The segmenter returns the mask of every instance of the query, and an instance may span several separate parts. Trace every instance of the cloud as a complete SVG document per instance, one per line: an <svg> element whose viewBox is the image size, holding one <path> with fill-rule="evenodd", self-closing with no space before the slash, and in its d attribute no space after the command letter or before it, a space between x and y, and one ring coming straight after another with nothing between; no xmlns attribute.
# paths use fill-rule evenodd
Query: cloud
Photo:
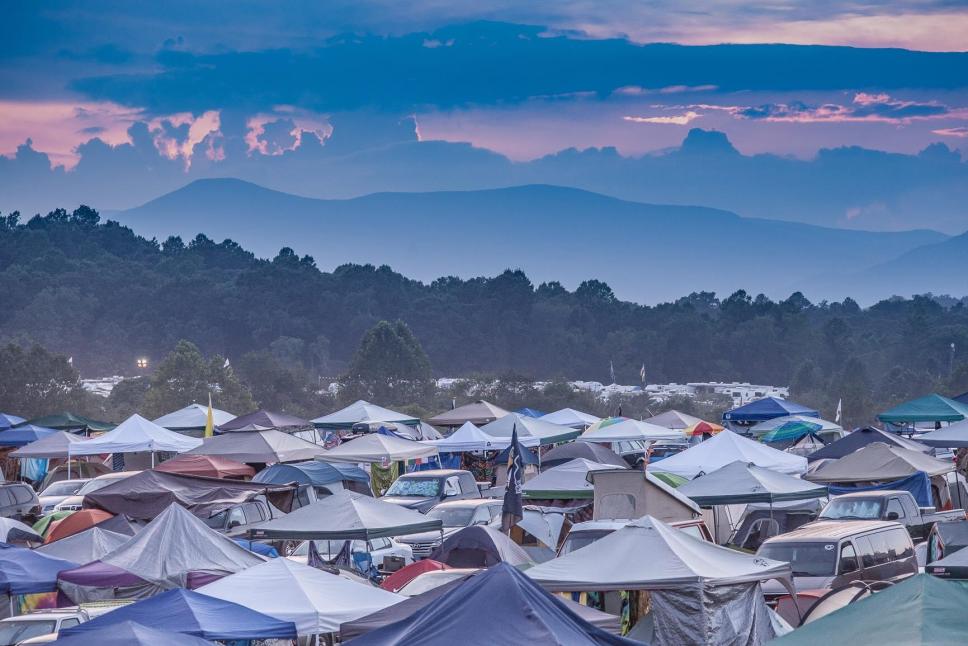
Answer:
<svg viewBox="0 0 968 646"><path fill-rule="evenodd" d="M945 128L932 130L932 133L943 136L963 138L968 138L968 127L953 127L949 128Z"/></svg>
<svg viewBox="0 0 968 646"><path fill-rule="evenodd" d="M670 116L652 116L648 117L634 116L624 116L622 120L638 123L665 124L672 125L686 125L696 119L701 117L702 115L694 111L689 111L682 114Z"/></svg>

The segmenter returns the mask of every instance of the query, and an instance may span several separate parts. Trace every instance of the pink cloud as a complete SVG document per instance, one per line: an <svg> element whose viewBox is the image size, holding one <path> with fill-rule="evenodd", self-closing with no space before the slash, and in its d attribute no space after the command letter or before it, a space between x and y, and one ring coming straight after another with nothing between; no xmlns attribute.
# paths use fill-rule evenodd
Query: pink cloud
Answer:
<svg viewBox="0 0 968 646"><path fill-rule="evenodd" d="M665 124L666 125L686 125L696 119L701 117L702 115L694 111L689 111L682 114L667 116L653 116L649 117L633 116L624 116L622 120L638 123Z"/></svg>
<svg viewBox="0 0 968 646"><path fill-rule="evenodd" d="M963 138L968 138L968 127L952 127L950 128L945 128L933 130L930 132L941 136L945 136Z"/></svg>

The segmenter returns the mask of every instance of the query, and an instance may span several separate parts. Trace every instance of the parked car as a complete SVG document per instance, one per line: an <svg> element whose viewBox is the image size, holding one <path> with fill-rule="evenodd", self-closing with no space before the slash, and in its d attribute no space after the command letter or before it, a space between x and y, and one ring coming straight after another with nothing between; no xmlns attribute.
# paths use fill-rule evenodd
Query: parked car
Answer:
<svg viewBox="0 0 968 646"><path fill-rule="evenodd" d="M427 516L440 519L443 523L443 535L438 531L425 532L399 537L398 542L411 546L414 559L427 558L446 538L463 528L474 525L484 525L500 518L503 505L503 500L487 498L470 498L461 500L449 500L439 503L427 512Z"/></svg>
<svg viewBox="0 0 968 646"><path fill-rule="evenodd" d="M965 520L965 511L961 509L941 512L937 512L934 507L919 507L911 493L903 490L885 490L853 493L833 497L819 515L818 520L882 520L899 522L906 527L913 539L922 540L926 539L935 523L961 520Z"/></svg>
<svg viewBox="0 0 968 646"><path fill-rule="evenodd" d="M369 550L367 546L367 541L359 540L352 540L351 553L364 553L369 552L374 566L379 569L383 569L385 558L389 556L402 558L406 566L414 561L413 551L410 546L392 538L374 538L369 541ZM326 560L334 560L345 545L345 540L316 540L316 545L321 557ZM287 558L294 561L306 564L308 558L310 541L302 541Z"/></svg>
<svg viewBox="0 0 968 646"><path fill-rule="evenodd" d="M84 496L95 491L133 475L141 472L139 471L125 471L121 472L113 472L99 476L90 480L81 487L76 494L65 499L61 502L55 505L54 511L75 511L80 510L83 506Z"/></svg>
<svg viewBox="0 0 968 646"><path fill-rule="evenodd" d="M284 512L271 507L263 498L259 497L249 501L238 504L218 512L206 518L202 519L205 524L217 531L234 535L240 535L243 527L283 516Z"/></svg>
<svg viewBox="0 0 968 646"><path fill-rule="evenodd" d="M41 510L40 502L33 488L23 483L1 483L0 488L0 517L10 518L31 523L39 517Z"/></svg>
<svg viewBox="0 0 968 646"><path fill-rule="evenodd" d="M422 471L405 474L396 479L381 500L425 513L445 499L450 500L483 497L471 471L463 470L442 469Z"/></svg>
<svg viewBox="0 0 968 646"><path fill-rule="evenodd" d="M834 589L842 587L854 581L894 581L919 573L913 541L904 526L897 522L877 521L852 521L818 520L782 535L767 539L759 548L757 555L779 561L791 562L796 590ZM763 583L763 591L771 602L786 592L777 581Z"/></svg>
<svg viewBox="0 0 968 646"><path fill-rule="evenodd" d="M27 640L37 643L36 639L47 638L53 641L60 630L72 627L89 620L88 613L75 607L71 608L42 610L0 620L0 646L12 646L23 643Z"/></svg>
<svg viewBox="0 0 968 646"><path fill-rule="evenodd" d="M90 479L86 478L84 479L72 479L57 481L50 484L39 494L39 500L41 507L41 513L46 514L54 511L55 506L71 496L76 495L79 491Z"/></svg>
<svg viewBox="0 0 968 646"><path fill-rule="evenodd" d="M601 519L573 524L558 552L559 557L582 548L608 535L632 522L630 519ZM694 519L669 523L669 525L704 541L712 542L711 534L702 519Z"/></svg>

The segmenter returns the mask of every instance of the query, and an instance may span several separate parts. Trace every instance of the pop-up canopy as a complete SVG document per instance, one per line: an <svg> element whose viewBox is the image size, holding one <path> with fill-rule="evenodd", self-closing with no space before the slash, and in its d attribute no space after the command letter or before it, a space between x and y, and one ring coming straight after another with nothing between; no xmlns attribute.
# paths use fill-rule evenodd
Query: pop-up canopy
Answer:
<svg viewBox="0 0 968 646"><path fill-rule="evenodd" d="M204 429L207 423L209 407L201 404L193 403L181 409L171 412L152 421L165 429L180 431L199 430ZM235 414L212 407L213 421L215 426L227 423L236 418Z"/></svg>
<svg viewBox="0 0 968 646"><path fill-rule="evenodd" d="M69 444L67 448L69 456L96 455L108 453L159 452L181 453L202 445L201 440L167 430L140 416L135 414L110 431L98 437L78 443Z"/></svg>
<svg viewBox="0 0 968 646"><path fill-rule="evenodd" d="M777 450L755 441L743 437L733 432L724 431L707 440L652 465L648 468L658 471L672 473L690 479L701 473L710 473L737 460L787 474L800 474L806 471L807 462L806 458Z"/></svg>
<svg viewBox="0 0 968 646"><path fill-rule="evenodd" d="M509 411L485 401L481 400L469 403L439 414L427 420L429 424L436 426L457 427L469 422L479 426L486 424L509 414Z"/></svg>
<svg viewBox="0 0 968 646"><path fill-rule="evenodd" d="M907 439L897 434L891 433L872 427L866 427L858 429L812 453L808 456L808 461L812 462L822 459L835 459L843 457L852 453L863 447L875 442L879 442L924 453L930 452L930 447L924 444Z"/></svg>
<svg viewBox="0 0 968 646"><path fill-rule="evenodd" d="M363 400L359 400L338 411L310 420L317 428L328 429L349 429L355 424L393 423L412 424L420 423L418 419L408 415L375 405Z"/></svg>
<svg viewBox="0 0 968 646"><path fill-rule="evenodd" d="M507 448L510 444L510 437L495 437L486 433L470 422L466 422L452 434L443 439L427 441L424 443L436 447L439 452L498 451ZM523 446L535 446L539 445L539 439L534 437L519 438Z"/></svg>
<svg viewBox="0 0 968 646"><path fill-rule="evenodd" d="M329 462L364 463L386 463L434 456L438 454L437 448L427 443L401 439L395 436L381 433L372 433L343 443L338 446L323 453L318 459Z"/></svg>
<svg viewBox="0 0 968 646"><path fill-rule="evenodd" d="M10 457L19 458L68 458L68 445L86 441L83 437L66 431L57 431L56 433L49 435L23 446L10 454Z"/></svg>
<svg viewBox="0 0 968 646"><path fill-rule="evenodd" d="M94 643L100 646L213 646L213 642L197 637L180 633L152 628L130 621L126 621L98 629L57 639L56 643L65 646L89 646Z"/></svg>
<svg viewBox="0 0 968 646"><path fill-rule="evenodd" d="M956 422L968 418L968 405L945 397L935 393L903 403L878 415L879 420L886 423L899 424L926 422Z"/></svg>
<svg viewBox="0 0 968 646"><path fill-rule="evenodd" d="M257 427L261 429L303 429L312 427L310 422L301 418L283 413L274 412L261 409L238 417L218 426L217 430L223 433L237 431L245 432L250 427Z"/></svg>
<svg viewBox="0 0 968 646"><path fill-rule="evenodd" d="M203 455L220 456L244 463L267 464L285 462L294 462L310 460L325 452L324 448L295 436L273 429L248 432L234 432L204 439L203 444L194 449L189 453Z"/></svg>
<svg viewBox="0 0 968 646"><path fill-rule="evenodd" d="M612 442L635 441L683 440L684 434L680 431L659 426L650 423L632 419L612 417L602 420L592 425L579 436L577 441L607 443Z"/></svg>
<svg viewBox="0 0 968 646"><path fill-rule="evenodd" d="M525 497L535 499L565 499L592 498L594 494L594 487L587 477L590 471L619 469L628 467L625 465L619 466L594 462L583 458L578 458L546 470L524 483L521 491Z"/></svg>
<svg viewBox="0 0 968 646"><path fill-rule="evenodd" d="M934 447L959 448L964 448L968 447L968 420L963 420L937 430L921 435L917 437L917 442L923 445Z"/></svg>
<svg viewBox="0 0 968 646"><path fill-rule="evenodd" d="M4 430L16 425L24 423L26 420L18 416L6 413L0 413L0 430Z"/></svg>
<svg viewBox="0 0 968 646"><path fill-rule="evenodd" d="M537 419L550 423L574 428L583 429L599 421L599 417L570 408L564 408L541 416Z"/></svg>
<svg viewBox="0 0 968 646"><path fill-rule="evenodd" d="M688 497L701 506L797 500L822 497L827 495L827 488L798 478L743 462L736 461L717 470L698 477L680 486L676 491Z"/></svg>
<svg viewBox="0 0 968 646"><path fill-rule="evenodd" d="M955 469L954 462L939 460L923 453L879 442L875 442L841 458L823 465L815 471L803 477L814 482L858 482L895 480L907 477L921 471L931 476L950 472Z"/></svg>
<svg viewBox="0 0 968 646"><path fill-rule="evenodd" d="M99 432L108 431L116 426L109 422L99 421L69 412L63 412L30 419L28 423L38 426L58 430L66 430L78 432Z"/></svg>
<svg viewBox="0 0 968 646"><path fill-rule="evenodd" d="M0 447L22 447L40 440L54 436L60 432L53 429L41 427L28 423L0 432Z"/></svg>
<svg viewBox="0 0 968 646"><path fill-rule="evenodd" d="M512 430L516 428L519 441L523 441L527 438L536 438L541 445L552 444L569 440L578 436L580 431L569 427L553 424L537 419L528 417L514 413L509 414L485 425L480 429L485 433L497 438L504 438L509 441L512 435Z"/></svg>
<svg viewBox="0 0 968 646"><path fill-rule="evenodd" d="M811 417L821 417L818 411L798 403L775 397L766 397L748 403L723 413L723 421L728 422L753 423L760 422L778 417L792 415L803 415Z"/></svg>

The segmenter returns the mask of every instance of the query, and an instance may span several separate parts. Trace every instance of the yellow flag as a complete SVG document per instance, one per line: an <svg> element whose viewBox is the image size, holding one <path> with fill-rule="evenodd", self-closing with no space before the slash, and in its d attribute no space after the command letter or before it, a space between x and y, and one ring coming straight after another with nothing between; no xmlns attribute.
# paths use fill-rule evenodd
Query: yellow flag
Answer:
<svg viewBox="0 0 968 646"><path fill-rule="evenodd" d="M205 427L204 432L204 437L213 437L214 421L213 408L212 406L211 395L209 392L209 401Z"/></svg>

